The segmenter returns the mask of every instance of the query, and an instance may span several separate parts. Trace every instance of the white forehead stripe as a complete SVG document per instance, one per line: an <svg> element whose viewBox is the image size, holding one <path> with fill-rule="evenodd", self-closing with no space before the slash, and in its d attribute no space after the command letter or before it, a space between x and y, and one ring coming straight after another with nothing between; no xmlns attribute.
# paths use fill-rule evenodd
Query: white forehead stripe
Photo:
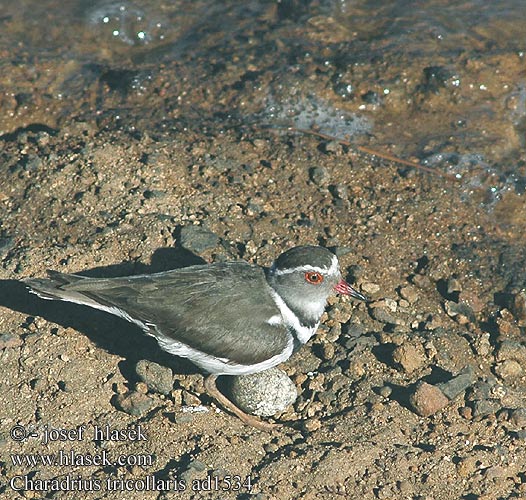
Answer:
<svg viewBox="0 0 526 500"><path fill-rule="evenodd" d="M317 272L323 274L328 274L330 275L339 273L338 259L336 255L333 255L330 268L307 265L299 266L292 268L280 270L276 269L274 264L271 269L271 272L276 275L283 275L292 273L300 271L310 271Z"/></svg>

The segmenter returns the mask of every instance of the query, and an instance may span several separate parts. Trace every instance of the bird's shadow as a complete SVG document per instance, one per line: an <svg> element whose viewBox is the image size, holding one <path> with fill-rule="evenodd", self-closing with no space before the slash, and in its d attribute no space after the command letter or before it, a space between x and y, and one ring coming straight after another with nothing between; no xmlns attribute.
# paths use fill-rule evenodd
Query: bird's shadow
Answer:
<svg viewBox="0 0 526 500"><path fill-rule="evenodd" d="M195 373L196 369L189 361L169 354L161 350L154 339L144 334L139 327L118 317L89 307L67 302L41 299L29 292L25 283L15 280L0 280L0 306L24 313L31 317L40 316L50 322L58 324L66 328L70 327L84 334L98 346L110 353L125 359L118 364L122 374L129 382L137 379L134 368L137 362L142 359L147 359L172 368L177 373L184 374ZM154 252L150 265L134 262L123 262L119 264L85 270L78 274L91 277L113 277L155 273L193 265L206 263L202 258L182 248L160 248Z"/></svg>

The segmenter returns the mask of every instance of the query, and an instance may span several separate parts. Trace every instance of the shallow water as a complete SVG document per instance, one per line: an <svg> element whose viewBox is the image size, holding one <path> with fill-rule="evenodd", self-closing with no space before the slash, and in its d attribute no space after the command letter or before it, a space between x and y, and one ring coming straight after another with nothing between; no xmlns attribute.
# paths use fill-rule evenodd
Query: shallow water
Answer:
<svg viewBox="0 0 526 500"><path fill-rule="evenodd" d="M33 113L32 106L57 108L49 127L61 126L59 121L88 113L121 115L126 108L128 121L140 116L154 127L168 116L152 116L150 98L153 92L177 103L177 115L187 115L194 128L253 125L310 128L406 158L413 158L428 166L466 178L465 191L468 195L474 186L482 186L490 196L483 199L491 203L509 191L524 191L526 126L525 34L526 10L520 0L491 3L480 1L428 1L424 2L338 1L313 2L289 0L278 4L263 2L139 2L39 2L30 0L5 6L1 17L0 46L4 76L0 82L7 101L1 133L8 133L21 126L46 120L45 113ZM120 100L106 100L104 89L120 92ZM167 68L162 91L155 87L162 68ZM206 106L189 95L197 89L206 97Z"/></svg>

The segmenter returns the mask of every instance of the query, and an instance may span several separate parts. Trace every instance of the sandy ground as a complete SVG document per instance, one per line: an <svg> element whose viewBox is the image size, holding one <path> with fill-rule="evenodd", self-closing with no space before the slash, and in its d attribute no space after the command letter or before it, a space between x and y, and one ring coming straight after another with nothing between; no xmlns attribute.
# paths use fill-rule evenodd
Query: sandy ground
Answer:
<svg viewBox="0 0 526 500"><path fill-rule="evenodd" d="M255 117L265 89L273 84L272 48L260 61L250 52L239 61L207 60L204 53L191 53L186 60L150 67L146 87L136 90L137 73L129 60L98 67L62 100L51 99L48 89L61 85L80 68L41 60L16 65L1 82L5 90L24 87L31 68L32 87L0 102L4 122L0 168L0 359L4 375L0 381L0 494L7 499L30 498L79 499L120 499L233 498L278 499L353 498L470 499L526 498L526 295L524 197L511 191L490 206L485 177L475 187L355 152L349 147L305 134L281 133L260 127ZM29 294L18 280L54 269L66 272L88 271L91 276L118 276L170 269L199 262L241 258L267 266L281 251L299 244L321 244L339 253L344 275L374 300L369 304L333 299L317 335L283 367L297 386L300 396L294 406L274 418L284 425L271 433L254 430L218 408L203 391L203 377L187 362L162 353L152 341L124 321L74 305L45 302ZM402 86L380 112L417 128L419 114L405 121L415 107L427 116L451 118L466 99L462 89L416 90ZM521 72L519 58L493 54L464 70L475 81L482 73L492 89ZM173 370L173 389L162 395L138 380L134 367L143 358ZM326 85L332 76L321 58L304 64L304 92L340 101ZM500 129L489 150L501 155L524 176L525 160L514 152L523 129ZM422 81L422 67L433 62L408 59L385 69L386 74L404 66L410 82ZM311 22L310 42L329 43L343 34ZM204 228L213 233L203 240L182 241L182 230ZM141 395L129 414L116 401L129 390ZM250 123L238 123L224 111L242 107ZM123 431L116 440L94 434L106 428ZM397 135L383 129L377 135L385 147ZM488 113L477 126L491 131L495 120ZM354 68L365 78L379 69L373 66ZM49 443L41 440L50 429L63 429ZM504 100L484 101L498 114ZM370 78L362 93L376 85Z"/></svg>

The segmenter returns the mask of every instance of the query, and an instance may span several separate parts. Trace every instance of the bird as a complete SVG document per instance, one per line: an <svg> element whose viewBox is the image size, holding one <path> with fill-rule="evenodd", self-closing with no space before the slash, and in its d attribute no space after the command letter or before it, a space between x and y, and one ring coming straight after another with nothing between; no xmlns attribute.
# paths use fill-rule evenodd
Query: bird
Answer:
<svg viewBox="0 0 526 500"><path fill-rule="evenodd" d="M277 426L245 413L216 388L216 378L222 375L242 375L260 372L284 362L314 335L318 327L329 296L338 293L364 301L369 299L343 280L337 256L325 247L307 245L293 247L280 254L268 268L240 260L189 266L156 273L108 278L96 278L48 270L48 278L28 278L23 281L30 292L43 299L65 301L104 311L132 323L157 340L160 348L175 356L186 358L207 374L204 385L208 394L247 424L268 431Z"/></svg>

